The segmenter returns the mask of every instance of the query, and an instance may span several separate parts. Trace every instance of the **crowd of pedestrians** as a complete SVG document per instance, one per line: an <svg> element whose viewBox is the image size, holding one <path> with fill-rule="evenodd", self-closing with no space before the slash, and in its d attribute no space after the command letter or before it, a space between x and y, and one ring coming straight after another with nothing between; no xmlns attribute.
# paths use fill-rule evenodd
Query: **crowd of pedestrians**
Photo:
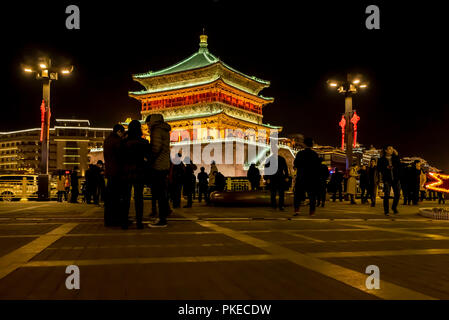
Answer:
<svg viewBox="0 0 449 320"><path fill-rule="evenodd" d="M161 114L154 114L147 117L145 122L149 130L150 142L144 138L140 121L134 120L129 123L127 132L122 125L116 124L111 133L104 141L104 164L100 159L95 165L91 163L85 174L85 180L81 188L86 204L104 202L104 221L106 226L119 226L125 230L132 223L129 219L132 191L136 216L136 227L142 230L144 205L143 195L145 186L151 187L152 209L149 216L152 221L150 227L167 227L167 217L172 213L172 209L180 208L183 196L188 200L182 208L191 208L194 200L198 197L198 202L210 203L210 196L213 191L225 191L226 178L219 172L215 162L211 162L209 174L202 166L196 177L197 166L188 158L179 153L170 160L170 125L165 122ZM390 198L392 198L391 210L397 215L401 191L404 199L403 205L415 205L428 198L435 200L438 194L439 203L444 203L444 196L440 193L430 192L427 198L426 182L426 174L421 167L421 162L415 161L411 166L401 163L398 153L392 146L385 146L379 159L372 158L368 166L353 163L345 174L337 168L331 175L328 167L313 149L313 140L307 137L304 141L305 148L296 154L293 165L296 174L292 180L285 158L275 152L265 162L265 173L263 177L254 163L248 168L247 177L252 191L260 190L261 177L265 180L266 189L270 191L270 202L274 209L285 210L285 192L293 185L294 200L293 198L294 215L298 215L301 206L307 203L309 207L309 214L314 215L317 207L325 207L327 193L332 194L331 201L343 201L343 192L352 205L357 204L356 197L359 187L361 203L375 206L379 184L383 184L383 207L385 215L390 214ZM77 203L79 184L78 167L69 174L59 172L57 180L58 201L68 200L69 191L71 186L71 195L70 202Z"/></svg>
<svg viewBox="0 0 449 320"><path fill-rule="evenodd" d="M130 224L129 213L133 190L133 196L136 215L136 228L143 229L143 193L145 186L151 187L152 207L149 217L154 221L148 225L154 227L167 227L167 218L172 212L172 208L180 208L183 196L187 199L187 203L182 208L191 208L196 195L197 185L196 181L198 177L198 202L204 200L209 204L210 193L214 191L223 191L225 187L225 177L219 172L215 163L211 163L210 174L205 173L205 168L202 166L196 178L195 173L197 167L187 156L183 158L181 153L176 154L174 159L170 159L170 125L165 122L161 114L154 114L147 117L145 122L149 130L150 142L143 138L141 124L138 120L134 120L129 123L127 132L122 125L115 125L111 134L105 139L104 148L106 186L105 193L105 212L104 217L106 226L119 226L123 229L127 229Z"/></svg>
<svg viewBox="0 0 449 320"><path fill-rule="evenodd" d="M380 158L371 158L368 166L364 165L360 166L354 161L345 175L337 167L331 176L328 168L313 149L313 141L310 137L304 140L305 148L296 155L293 166L296 171L296 176L294 180L294 197L293 201L294 215L299 215L301 205L306 203L308 198L309 214L314 216L317 206L324 207L327 193L332 194L331 198L334 203L338 197L339 201L343 201L343 190L345 190L346 196L352 206L357 204L356 197L360 193L361 204L369 204L375 208L379 185L382 185L384 214L388 216L391 210L394 214L399 213L398 208L401 192L404 200L404 205L416 205L425 199L436 200L437 196L440 204L445 202L443 193L435 193L426 189L426 175L419 161L414 161L413 165L406 165L401 162L397 151L390 145L383 147ZM289 186L289 178L288 168L283 157L277 155L278 170L273 174L265 177L268 187L271 192L271 206L284 211L284 192ZM273 159L269 158L266 165L268 169ZM248 178L253 186L250 177L250 173L248 170ZM275 198L279 195L278 206ZM390 198L392 200L390 208Z"/></svg>

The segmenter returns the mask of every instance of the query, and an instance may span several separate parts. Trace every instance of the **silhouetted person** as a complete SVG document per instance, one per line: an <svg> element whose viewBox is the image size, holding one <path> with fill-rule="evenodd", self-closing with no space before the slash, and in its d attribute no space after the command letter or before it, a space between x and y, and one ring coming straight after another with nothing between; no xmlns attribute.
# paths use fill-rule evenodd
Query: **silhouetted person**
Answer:
<svg viewBox="0 0 449 320"><path fill-rule="evenodd" d="M375 204L376 200L379 181L379 172L378 172L376 159L372 159L371 158L369 167L367 169L368 185L368 189L367 193L371 201L371 207L375 207Z"/></svg>
<svg viewBox="0 0 449 320"><path fill-rule="evenodd" d="M210 201L210 194L214 191L215 191L216 186L215 183L215 172L218 172L218 169L214 161L212 161L210 170L209 174L208 191L206 202L209 203Z"/></svg>
<svg viewBox="0 0 449 320"><path fill-rule="evenodd" d="M200 171L197 176L198 180L199 190L199 195L198 199L200 203L202 200L203 195L205 200L207 203L208 184L208 175L205 171L205 168L201 166Z"/></svg>
<svg viewBox="0 0 449 320"><path fill-rule="evenodd" d="M134 120L129 123L127 137L121 141L121 151L123 158L123 176L125 184L124 197L124 208L122 213L121 224L122 229L128 229L128 217L129 213L132 189L134 189L134 200L136 216L136 226L139 230L143 228L142 217L143 219L143 193L146 162L150 157L149 142L141 137L143 135L140 122L138 120Z"/></svg>
<svg viewBox="0 0 449 320"><path fill-rule="evenodd" d="M389 201L391 190L393 190L394 196L392 205L392 209L395 215L398 213L397 207L398 205L400 194L400 183L399 176L401 163L399 158L398 153L391 145L386 145L388 146L383 147L382 154L378 162L378 168L380 175L382 181L384 185L384 197L383 202L385 215L389 216Z"/></svg>
<svg viewBox="0 0 449 320"><path fill-rule="evenodd" d="M93 199L93 204L99 204L99 195L98 191L100 176L99 168L95 165L93 164L89 164L89 168L90 169L86 170L85 176L86 190L86 197L87 195L86 204L90 204Z"/></svg>
<svg viewBox="0 0 449 320"><path fill-rule="evenodd" d="M412 165L412 166L409 171L408 183L409 187L408 204L412 203L413 205L417 205L419 201L420 182L421 180L421 167L419 160L415 160Z"/></svg>
<svg viewBox="0 0 449 320"><path fill-rule="evenodd" d="M175 158L171 165L170 169L169 180L169 190L171 199L173 204L173 208L180 208L181 202L182 193L182 189L184 181L185 167L184 163L181 161L182 155L180 152L175 157Z"/></svg>
<svg viewBox="0 0 449 320"><path fill-rule="evenodd" d="M425 187L427 180L426 174L424 172L422 168L421 168L420 179L420 199L421 203L426 197L426 193L427 191ZM421 167L421 163L420 166Z"/></svg>
<svg viewBox="0 0 449 320"><path fill-rule="evenodd" d="M184 161L185 163L185 168L183 182L183 190L184 194L187 198L187 204L183 207L186 208L191 208L192 206L193 198L193 194L195 186L196 179L194 173L194 172L197 168L195 164L192 163L189 157L185 157Z"/></svg>
<svg viewBox="0 0 449 320"><path fill-rule="evenodd" d="M335 170L330 179L329 185L331 186L332 194L333 192L332 199L334 203L336 200L336 195L338 191L339 197L339 201L342 202L343 200L342 193L343 189L342 185L343 179L343 175L341 171L336 167Z"/></svg>
<svg viewBox="0 0 449 320"><path fill-rule="evenodd" d="M215 180L215 184L214 191L218 191L221 192L225 190L226 183L226 179L223 174L218 171L214 171Z"/></svg>
<svg viewBox="0 0 449 320"><path fill-rule="evenodd" d="M76 165L72 171L70 178L71 184L71 197L70 202L73 203L77 203L77 201L79 193L79 185L78 168Z"/></svg>
<svg viewBox="0 0 449 320"><path fill-rule="evenodd" d="M278 207L281 211L285 210L284 207L284 193L288 180L289 175L288 168L285 158L284 158L275 152L268 158L265 164L265 173L267 170L269 174L265 174L265 179L267 183L269 189L271 193L271 205L274 210L277 206L276 201L276 195L279 194L279 200Z"/></svg>
<svg viewBox="0 0 449 320"><path fill-rule="evenodd" d="M319 158L320 163L318 176L319 178L319 183L317 193L317 206L325 207L326 196L327 184L327 180L329 177L329 170L326 164L323 163L324 159L323 158Z"/></svg>
<svg viewBox="0 0 449 320"><path fill-rule="evenodd" d="M261 177L259 169L258 169L254 163L252 163L249 168L247 173L247 177L249 181L251 186L251 190L258 190L260 185L260 179Z"/></svg>
<svg viewBox="0 0 449 320"><path fill-rule="evenodd" d="M159 215L159 219L154 223L149 224L150 227L167 227L167 217L170 212L168 197L168 183L167 178L170 167L170 136L171 126L165 122L163 116L160 114L152 114L147 123L150 132L151 150L150 158L152 171L152 189L153 195L158 201Z"/></svg>
<svg viewBox="0 0 449 320"><path fill-rule="evenodd" d="M105 175L104 164L102 160L98 160L96 165L98 168L98 193L100 203L105 201Z"/></svg>
<svg viewBox="0 0 449 320"><path fill-rule="evenodd" d="M408 205L411 200L412 193L410 190L410 174L411 168L408 164L404 163L401 163L399 174L400 175L399 180L400 178L400 186L402 191L403 199L403 205Z"/></svg>
<svg viewBox="0 0 449 320"><path fill-rule="evenodd" d="M295 187L295 193L294 214L295 216L299 214L300 207L300 203L304 201L307 193L309 200L309 215L315 215L316 197L319 188L320 178L320 160L316 152L312 150L313 144L313 140L310 138L305 138L304 143L306 147L305 149L297 153L294 162L294 167L296 168L297 172Z"/></svg>
<svg viewBox="0 0 449 320"><path fill-rule="evenodd" d="M119 124L114 125L112 133L105 139L104 144L105 173L105 177L107 181L105 192L104 215L104 220L105 226L116 226L120 225L120 208L122 207L123 195L121 191L124 183L120 172L122 157L120 154L120 148L122 137L124 136L125 130L123 126Z"/></svg>
<svg viewBox="0 0 449 320"><path fill-rule="evenodd" d="M368 182L367 167L364 165L363 164L358 173L359 175L359 184L361 192L361 203L364 204L367 202L368 196L369 195L368 188Z"/></svg>

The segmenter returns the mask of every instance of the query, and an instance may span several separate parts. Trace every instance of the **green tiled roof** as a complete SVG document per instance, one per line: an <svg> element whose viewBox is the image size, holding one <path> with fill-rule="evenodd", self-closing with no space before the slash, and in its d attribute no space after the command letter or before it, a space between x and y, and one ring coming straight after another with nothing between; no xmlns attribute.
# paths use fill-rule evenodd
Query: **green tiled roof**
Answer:
<svg viewBox="0 0 449 320"><path fill-rule="evenodd" d="M186 88L199 86L207 84L211 84L220 79L225 83L231 86L233 86L232 84L228 84L226 80L221 78L222 77L217 77L214 79L207 79L207 80L187 85L182 84L178 86L174 86L163 90L157 89L144 90L136 91L129 91L128 93L131 95L145 95L150 93L167 91L174 90L181 88ZM258 95L257 97L267 101L271 101L275 99L272 97L265 97L261 95Z"/></svg>
<svg viewBox="0 0 449 320"><path fill-rule="evenodd" d="M217 63L221 63L224 67L245 77L253 80L260 83L265 84L270 84L270 82L265 80L260 79L253 76L249 76L245 74L238 71L226 64L217 57L210 53L207 48L201 47L197 52L185 59L167 68L156 71L151 71L144 73L138 74L134 74L133 77L137 79L141 79L171 74L200 68L212 65Z"/></svg>

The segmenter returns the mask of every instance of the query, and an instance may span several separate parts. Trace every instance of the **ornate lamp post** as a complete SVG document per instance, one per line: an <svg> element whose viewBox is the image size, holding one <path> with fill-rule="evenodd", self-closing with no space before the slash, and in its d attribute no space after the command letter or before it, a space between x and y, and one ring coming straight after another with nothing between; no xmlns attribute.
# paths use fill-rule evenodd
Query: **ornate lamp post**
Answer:
<svg viewBox="0 0 449 320"><path fill-rule="evenodd" d="M356 133L357 127L357 122L361 119L352 108L352 95L356 94L359 90L367 87L367 83L361 81L361 77L353 76L348 73L346 81L330 80L327 82L330 88L337 89L337 91L345 96L345 112L339 124L342 128L342 149L344 149L344 142L346 146L346 169L348 170L352 163L353 145L355 148L356 139L356 135L354 135L354 130Z"/></svg>
<svg viewBox="0 0 449 320"><path fill-rule="evenodd" d="M48 168L49 148L49 140L50 118L51 114L50 109L50 85L53 80L58 80L58 74L67 75L73 71L73 66L56 68L52 66L50 58L39 58L36 65L23 65L23 72L35 74L37 80L41 80L43 87L43 97L41 105L41 132L40 136L41 148L41 154L40 173L38 179L38 200L49 200L50 195Z"/></svg>

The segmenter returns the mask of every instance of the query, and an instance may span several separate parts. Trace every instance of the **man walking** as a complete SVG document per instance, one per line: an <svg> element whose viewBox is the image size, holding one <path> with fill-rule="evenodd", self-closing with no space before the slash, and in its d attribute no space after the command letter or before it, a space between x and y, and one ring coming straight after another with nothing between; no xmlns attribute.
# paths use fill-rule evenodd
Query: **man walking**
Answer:
<svg viewBox="0 0 449 320"><path fill-rule="evenodd" d="M401 165L398 153L391 145L388 145L383 148L381 157L378 163L378 168L380 175L382 181L384 185L384 198L383 202L385 215L388 216L389 214L389 201L391 190L393 190L394 198L393 197L392 209L395 215L398 213L397 207L398 205L400 194L400 182L399 178L400 166Z"/></svg>
<svg viewBox="0 0 449 320"><path fill-rule="evenodd" d="M313 140L310 138L305 138L303 143L307 146L305 149L297 153L294 162L294 166L297 170L297 174L295 188L295 197L299 200L295 203L294 214L295 216L299 215L299 203L305 200L305 194L307 193L309 197L309 215L315 215L316 196L319 185L319 179L320 161L316 152L312 150L313 144Z"/></svg>

